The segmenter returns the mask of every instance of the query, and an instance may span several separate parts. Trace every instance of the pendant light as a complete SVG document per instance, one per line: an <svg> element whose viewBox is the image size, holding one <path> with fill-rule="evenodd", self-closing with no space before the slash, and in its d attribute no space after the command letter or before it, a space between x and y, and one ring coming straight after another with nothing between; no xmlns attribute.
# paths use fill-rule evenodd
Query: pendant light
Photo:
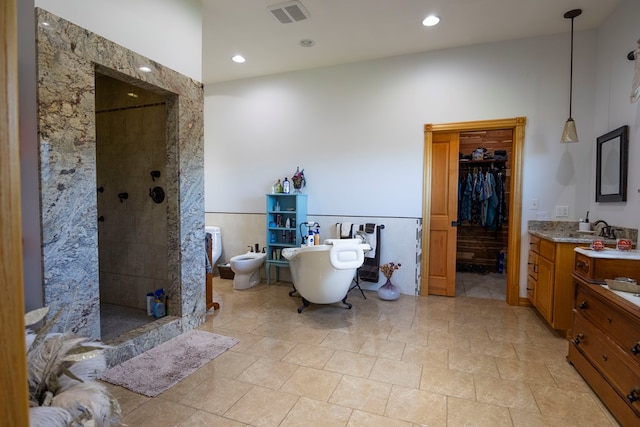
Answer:
<svg viewBox="0 0 640 427"><path fill-rule="evenodd" d="M582 11L581 9L574 9L564 13L564 18L571 19L571 48L570 71L570 88L569 111L569 117L564 126L563 133L562 132L561 142L566 143L577 142L579 141L575 122L573 119L571 114L572 110L572 90L573 68L573 52L574 20L577 16L581 15Z"/></svg>

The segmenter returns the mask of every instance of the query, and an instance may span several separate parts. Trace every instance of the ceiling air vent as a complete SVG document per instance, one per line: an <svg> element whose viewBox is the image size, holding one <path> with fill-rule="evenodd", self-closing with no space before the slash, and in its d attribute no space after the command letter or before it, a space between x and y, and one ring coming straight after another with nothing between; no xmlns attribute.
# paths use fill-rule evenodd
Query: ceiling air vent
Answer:
<svg viewBox="0 0 640 427"><path fill-rule="evenodd" d="M298 22L309 18L309 13L299 1L289 1L291 2L281 3L267 7L267 10L281 23L285 24L287 23Z"/></svg>

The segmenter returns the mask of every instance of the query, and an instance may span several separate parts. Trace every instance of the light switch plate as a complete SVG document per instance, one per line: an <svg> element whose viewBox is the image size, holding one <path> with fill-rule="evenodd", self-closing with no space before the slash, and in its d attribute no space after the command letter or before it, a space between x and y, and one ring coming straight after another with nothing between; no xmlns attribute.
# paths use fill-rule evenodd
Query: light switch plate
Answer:
<svg viewBox="0 0 640 427"><path fill-rule="evenodd" d="M568 217L569 215L569 210L568 206L556 206L556 217Z"/></svg>

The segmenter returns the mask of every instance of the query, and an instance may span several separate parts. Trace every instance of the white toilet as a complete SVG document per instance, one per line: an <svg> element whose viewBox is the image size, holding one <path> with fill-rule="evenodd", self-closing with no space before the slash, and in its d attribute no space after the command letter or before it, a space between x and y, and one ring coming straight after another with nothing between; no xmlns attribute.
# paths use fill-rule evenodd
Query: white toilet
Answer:
<svg viewBox="0 0 640 427"><path fill-rule="evenodd" d="M239 290L246 289L257 285L260 281L260 267L264 264L266 257L266 253L247 252L247 253L235 256L230 259L230 267L235 274L234 277L234 289Z"/></svg>
<svg viewBox="0 0 640 427"><path fill-rule="evenodd" d="M212 248L211 267L213 268L216 264L217 260L220 258L222 250L221 233L220 227L214 226L205 226L205 232L211 234L212 238Z"/></svg>

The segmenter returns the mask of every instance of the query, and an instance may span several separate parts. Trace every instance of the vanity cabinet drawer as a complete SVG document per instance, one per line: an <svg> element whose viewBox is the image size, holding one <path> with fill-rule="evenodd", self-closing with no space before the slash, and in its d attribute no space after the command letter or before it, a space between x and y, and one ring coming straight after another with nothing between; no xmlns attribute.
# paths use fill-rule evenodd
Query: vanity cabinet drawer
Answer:
<svg viewBox="0 0 640 427"><path fill-rule="evenodd" d="M530 250L535 252L538 253L540 252L540 244L541 238L530 234L529 237L530 243L529 241L530 246Z"/></svg>
<svg viewBox="0 0 640 427"><path fill-rule="evenodd" d="M592 278L593 272L591 258L579 253L576 253L575 262L575 272L587 278Z"/></svg>
<svg viewBox="0 0 640 427"><path fill-rule="evenodd" d="M527 279L527 286L526 288L527 292L527 296L531 303L535 305L535 293L536 289L537 281L532 278L532 277L528 276Z"/></svg>
<svg viewBox="0 0 640 427"><path fill-rule="evenodd" d="M612 279L616 277L630 277L640 281L640 268L637 261L633 260L600 258L590 257L582 253L575 252L574 273L592 281L597 281L604 282L605 279Z"/></svg>
<svg viewBox="0 0 640 427"><path fill-rule="evenodd" d="M599 295L592 293L585 287L579 286L576 296L576 304L575 309L577 313L583 316L602 330L604 334L617 343L626 354L640 364L640 322L638 318L629 316L608 302L603 300Z"/></svg>
<svg viewBox="0 0 640 427"><path fill-rule="evenodd" d="M600 372L606 372L606 378L618 392L636 412L640 415L640 399L636 400L635 394L640 390L640 364L626 353L615 343L610 340L600 329L579 313L576 313L574 321L573 338L572 342ZM627 396L631 396L630 400Z"/></svg>
<svg viewBox="0 0 640 427"><path fill-rule="evenodd" d="M540 255L552 262L554 262L556 257L556 244L548 240L542 239L539 243L539 251Z"/></svg>
<svg viewBox="0 0 640 427"><path fill-rule="evenodd" d="M536 253L531 250L530 250L528 254L528 276L529 276L534 279L537 279L538 275L538 257L537 253Z"/></svg>

